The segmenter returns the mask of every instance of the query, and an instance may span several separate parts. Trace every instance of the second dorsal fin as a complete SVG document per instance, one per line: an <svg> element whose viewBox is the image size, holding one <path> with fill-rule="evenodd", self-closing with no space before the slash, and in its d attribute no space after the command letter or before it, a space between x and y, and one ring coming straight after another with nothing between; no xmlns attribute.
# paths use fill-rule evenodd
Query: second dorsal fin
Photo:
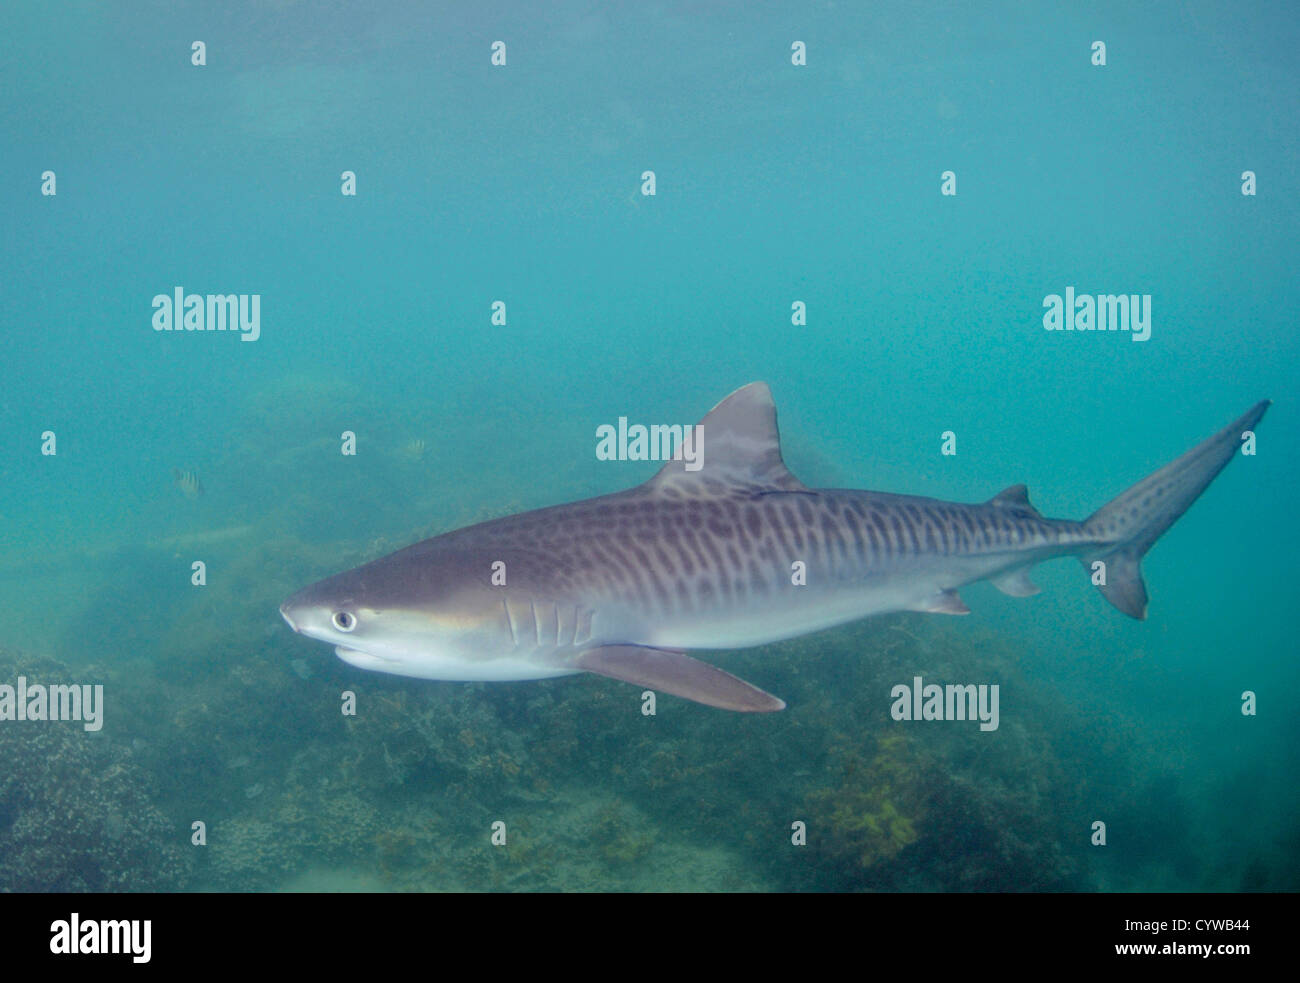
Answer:
<svg viewBox="0 0 1300 983"><path fill-rule="evenodd" d="M1030 502L1026 484L1017 484L1008 487L990 500L988 504L999 507L1011 509L1038 518L1042 517Z"/></svg>

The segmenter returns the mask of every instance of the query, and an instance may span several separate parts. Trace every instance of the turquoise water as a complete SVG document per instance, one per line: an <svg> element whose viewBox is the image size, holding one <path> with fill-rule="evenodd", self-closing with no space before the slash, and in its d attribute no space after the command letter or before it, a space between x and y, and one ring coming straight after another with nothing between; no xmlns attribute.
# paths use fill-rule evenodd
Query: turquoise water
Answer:
<svg viewBox="0 0 1300 983"><path fill-rule="evenodd" d="M0 889L710 890L1295 890L1297 883L1294 583L1296 456L1297 13L1287 4L1097 4L1069 13L1038 4L705 5L477 4L135 3L129 8L14 3L1 41L3 323L0 685L20 675L105 684L105 727L93 737L64 723L53 751L35 722L0 721L13 772L0 785ZM1267 397L1256 456L1237 459L1145 559L1150 619L1134 623L1105 604L1070 560L1043 565L1032 600L968 588L973 617L893 616L714 660L788 700L783 714L744 719L666 697L647 721L631 688L590 677L498 685L420 682L361 672L283 625L276 605L299 587L429 535L486 518L626 488L653 475L654 464L595 460L595 427L618 419L691 424L733 388L761 378L777 399L787 463L805 482L980 501L1021 480L1044 515L1079 518ZM889 686L915 676L1002 684L1002 725L994 736L889 719ZM1152 336L1044 331L1043 298L1066 291L1152 295ZM152 330L154 296L186 292L260 294L260 337ZM41 821L55 787L85 789L75 828ZM185 496L171 469L197 472L205 494ZM358 717L339 714L341 691L358 693ZM790 845L793 821L809 823L808 846ZM207 586L190 585L193 559L207 562ZM343 430L357 434L357 455L338 453ZM1258 715L1240 713L1244 690L1258 694ZM511 830L505 848L489 841L496 820ZM806 42L807 65L791 65L792 42Z"/></svg>

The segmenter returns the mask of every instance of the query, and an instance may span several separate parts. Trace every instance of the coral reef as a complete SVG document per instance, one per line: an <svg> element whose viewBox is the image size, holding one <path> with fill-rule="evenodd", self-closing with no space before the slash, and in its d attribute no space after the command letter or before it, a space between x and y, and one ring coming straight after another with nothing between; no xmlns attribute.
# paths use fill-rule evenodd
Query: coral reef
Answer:
<svg viewBox="0 0 1300 983"><path fill-rule="evenodd" d="M0 878L0 890L90 892L179 889L187 883L190 859L185 850L187 828L162 814L149 800L150 774L134 761L130 744L114 739L110 725L98 732L89 732L77 721L7 721L0 724ZM11 683L21 674L32 685L103 679L101 673L73 670L50 659L29 658L0 651L0 681Z"/></svg>
<svg viewBox="0 0 1300 983"><path fill-rule="evenodd" d="M819 857L842 876L853 876L895 856L918 839L918 826L924 821L925 805L916 760L901 732L878 737L870 758L854 745L839 743L830 750L838 780L834 785L818 789L807 798L809 823Z"/></svg>

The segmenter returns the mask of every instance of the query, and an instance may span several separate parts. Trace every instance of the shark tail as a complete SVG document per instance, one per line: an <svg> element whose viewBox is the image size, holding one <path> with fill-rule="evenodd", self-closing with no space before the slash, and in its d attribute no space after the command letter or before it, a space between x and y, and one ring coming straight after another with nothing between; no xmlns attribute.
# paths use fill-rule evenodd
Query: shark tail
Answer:
<svg viewBox="0 0 1300 983"><path fill-rule="evenodd" d="M1264 399L1226 427L1103 506L1083 523L1083 528L1100 544L1080 557L1082 564L1098 583L1101 593L1118 610L1138 620L1146 617L1148 598L1140 567L1141 559L1159 537L1187 510L1236 454L1245 433L1253 430L1271 403ZM1099 561L1105 565L1101 570L1094 566Z"/></svg>

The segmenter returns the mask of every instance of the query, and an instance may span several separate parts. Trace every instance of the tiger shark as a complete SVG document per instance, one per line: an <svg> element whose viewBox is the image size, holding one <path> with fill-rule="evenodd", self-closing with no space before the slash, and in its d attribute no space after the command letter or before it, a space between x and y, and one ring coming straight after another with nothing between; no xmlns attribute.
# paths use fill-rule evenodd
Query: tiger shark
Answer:
<svg viewBox="0 0 1300 983"><path fill-rule="evenodd" d="M735 712L783 710L784 701L686 651L742 648L776 642L874 615L905 611L969 614L958 588L985 579L1015 598L1038 593L1027 572L1040 561L1075 555L1108 603L1132 618L1145 619L1148 601L1140 560L1227 464L1271 404L1263 400L1225 428L1115 498L1084 521L1044 518L1030 503L1025 485L1013 485L983 504L967 504L873 491L807 488L782 463L774 402L766 383L754 382L734 392L707 414L700 425L706 452L691 470L679 451L650 481L629 490L491 520L434 537L305 588L285 601L279 610L294 631L334 645L341 659L361 668L423 679L493 681L539 679L588 672Z"/></svg>

